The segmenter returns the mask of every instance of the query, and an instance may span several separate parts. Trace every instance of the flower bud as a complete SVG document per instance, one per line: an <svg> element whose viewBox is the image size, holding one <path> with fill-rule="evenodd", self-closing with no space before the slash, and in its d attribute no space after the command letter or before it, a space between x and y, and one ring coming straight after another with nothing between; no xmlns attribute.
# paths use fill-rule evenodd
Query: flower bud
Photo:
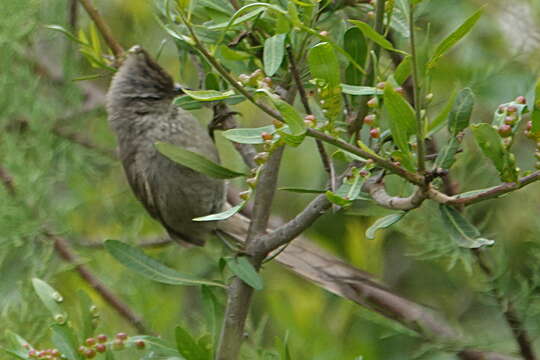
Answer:
<svg viewBox="0 0 540 360"><path fill-rule="evenodd" d="M376 119L376 115L374 114L368 114L370 115L366 115L363 120L363 123L370 126L373 125Z"/></svg>
<svg viewBox="0 0 540 360"><path fill-rule="evenodd" d="M367 102L367 106L370 108L374 108L378 107L379 103L378 99L377 97L373 97Z"/></svg>
<svg viewBox="0 0 540 360"><path fill-rule="evenodd" d="M510 125L504 124L503 123L498 129L499 134L503 137L507 137L511 135L512 133L512 128Z"/></svg>
<svg viewBox="0 0 540 360"><path fill-rule="evenodd" d="M523 96L518 96L515 100L516 103L522 104L526 104L527 102L525 97Z"/></svg>
<svg viewBox="0 0 540 360"><path fill-rule="evenodd" d="M261 165L265 163L266 163L267 159L268 161L269 153L267 152L262 152L255 155L254 160L257 164Z"/></svg>
<svg viewBox="0 0 540 360"><path fill-rule="evenodd" d="M378 128L372 128L369 133L371 137L376 139L380 137L380 129Z"/></svg>

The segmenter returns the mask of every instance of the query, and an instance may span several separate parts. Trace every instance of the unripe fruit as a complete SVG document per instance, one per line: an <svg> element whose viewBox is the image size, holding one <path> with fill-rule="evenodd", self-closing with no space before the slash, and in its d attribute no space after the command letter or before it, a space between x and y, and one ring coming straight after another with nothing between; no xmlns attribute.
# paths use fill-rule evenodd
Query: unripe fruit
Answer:
<svg viewBox="0 0 540 360"><path fill-rule="evenodd" d="M249 198L251 194L251 190L247 190L239 193L239 197L243 200L247 201Z"/></svg>
<svg viewBox="0 0 540 360"><path fill-rule="evenodd" d="M264 164L268 160L269 154L268 152L260 152L262 153L258 153L254 158L255 163L259 164L260 165Z"/></svg>
<svg viewBox="0 0 540 360"><path fill-rule="evenodd" d="M532 128L532 121L528 121L526 125L526 130L530 131Z"/></svg>
<svg viewBox="0 0 540 360"><path fill-rule="evenodd" d="M129 336L125 333L121 332L115 335L116 339L122 340L126 340L128 337Z"/></svg>
<svg viewBox="0 0 540 360"><path fill-rule="evenodd" d="M396 87L395 90L398 94L403 95L405 94L405 92L403 88L401 87Z"/></svg>
<svg viewBox="0 0 540 360"><path fill-rule="evenodd" d="M84 346L82 345L78 347L78 351L80 354L84 354L84 352L88 349Z"/></svg>
<svg viewBox="0 0 540 360"><path fill-rule="evenodd" d="M506 110L507 109L506 106L503 105L499 105L498 110L500 113L504 113Z"/></svg>
<svg viewBox="0 0 540 360"><path fill-rule="evenodd" d="M94 338L88 338L85 340L85 344L88 346L92 346L96 344L96 339Z"/></svg>
<svg viewBox="0 0 540 360"><path fill-rule="evenodd" d="M95 357L96 355L96 351L93 349L87 349L84 353L85 358L86 358L90 359Z"/></svg>
<svg viewBox="0 0 540 360"><path fill-rule="evenodd" d="M364 169L363 169L359 171L359 175L363 177L367 177L370 173L368 170Z"/></svg>
<svg viewBox="0 0 540 360"><path fill-rule="evenodd" d="M498 129L499 134L503 137L507 137L511 135L512 133L512 128L510 125L504 124L503 123Z"/></svg>
<svg viewBox="0 0 540 360"><path fill-rule="evenodd" d="M145 347L145 342L142 340L137 340L135 343L136 347L139 349L144 349Z"/></svg>
<svg viewBox="0 0 540 360"><path fill-rule="evenodd" d="M28 357L33 358L37 358L38 356L38 354L36 350L33 349L28 352Z"/></svg>
<svg viewBox="0 0 540 360"><path fill-rule="evenodd" d="M364 124L369 125L369 126L373 125L376 119L376 115L374 114L368 114L370 115L366 115L363 120Z"/></svg>
<svg viewBox="0 0 540 360"><path fill-rule="evenodd" d="M321 36L325 36L325 37L329 35L329 32L324 30L319 33Z"/></svg>
<svg viewBox="0 0 540 360"><path fill-rule="evenodd" d="M527 102L525 97L523 96L519 96L515 99L515 103L516 102L520 104L526 104Z"/></svg>
<svg viewBox="0 0 540 360"><path fill-rule="evenodd" d="M54 357L60 357L61 354L59 350L57 349L52 349L51 351L51 355Z"/></svg>
<svg viewBox="0 0 540 360"><path fill-rule="evenodd" d="M434 94L432 93L428 93L427 95L426 93L425 100L428 104L429 103L433 100L434 96Z"/></svg>
<svg viewBox="0 0 540 360"><path fill-rule="evenodd" d="M97 336L97 340L99 343L103 343L107 342L108 338L107 335L103 334L101 334Z"/></svg>
<svg viewBox="0 0 540 360"><path fill-rule="evenodd" d="M380 137L380 129L378 128L374 128L370 130L370 133L369 131L371 137L376 139Z"/></svg>
<svg viewBox="0 0 540 360"><path fill-rule="evenodd" d="M385 88L386 82L379 82L378 84L377 82L376 88L381 89L381 90Z"/></svg>
<svg viewBox="0 0 540 360"><path fill-rule="evenodd" d="M251 177L246 179L246 182L251 189L255 189L256 187L257 182L257 178L255 177Z"/></svg>
<svg viewBox="0 0 540 360"><path fill-rule="evenodd" d="M513 125L516 119L515 116L506 116L504 120L504 123L508 125Z"/></svg>
<svg viewBox="0 0 540 360"><path fill-rule="evenodd" d="M247 74L240 74L238 77L239 81L243 84L245 84L249 82L250 78Z"/></svg>
<svg viewBox="0 0 540 360"><path fill-rule="evenodd" d="M274 119L273 118L272 123L276 129L278 129L284 126L284 123L276 119Z"/></svg>
<svg viewBox="0 0 540 360"><path fill-rule="evenodd" d="M375 18L375 12L371 11L370 10L367 14L367 16L368 18L373 19Z"/></svg>
<svg viewBox="0 0 540 360"><path fill-rule="evenodd" d="M379 102L377 98L375 97L371 98L367 103L367 106L371 108L375 108L378 107Z"/></svg>
<svg viewBox="0 0 540 360"><path fill-rule="evenodd" d="M266 132L262 132L261 134L261 138L266 141L267 140L272 140L273 138L273 134Z"/></svg>
<svg viewBox="0 0 540 360"><path fill-rule="evenodd" d="M517 111L517 107L516 107L512 105L511 105L507 107L507 112L510 113L515 113Z"/></svg>
<svg viewBox="0 0 540 360"><path fill-rule="evenodd" d="M105 352L107 348L105 344L101 343L100 343L95 346L96 351L100 353L104 353Z"/></svg>

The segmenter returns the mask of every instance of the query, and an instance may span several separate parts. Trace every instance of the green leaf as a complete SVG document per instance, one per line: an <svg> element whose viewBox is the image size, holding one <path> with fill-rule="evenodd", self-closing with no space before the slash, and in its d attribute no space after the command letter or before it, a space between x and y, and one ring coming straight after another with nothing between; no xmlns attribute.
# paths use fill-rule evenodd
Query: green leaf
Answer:
<svg viewBox="0 0 540 360"><path fill-rule="evenodd" d="M82 41L73 34L67 30L63 27L58 25L46 25L45 28L63 33L63 34L71 40L81 45L90 45L86 42Z"/></svg>
<svg viewBox="0 0 540 360"><path fill-rule="evenodd" d="M472 125L472 131L478 144L485 156L491 160L499 172L501 180L507 182L513 182L517 181L517 173L514 156L506 149L500 136L497 131L490 124L482 123L478 124Z"/></svg>
<svg viewBox="0 0 540 360"><path fill-rule="evenodd" d="M397 67L393 74L396 81L399 85L402 85L407 79L411 74L412 70L412 58L410 55L406 55L401 62Z"/></svg>
<svg viewBox="0 0 540 360"><path fill-rule="evenodd" d="M263 290L263 281L259 273L255 269L251 263L246 257L242 256L236 256L234 257L225 257L226 263L231 272L239 278L244 282L256 290Z"/></svg>
<svg viewBox="0 0 540 360"><path fill-rule="evenodd" d="M458 141L455 137L451 137L449 141L440 151L436 159L434 167L437 168L448 169L452 166L455 161L455 155L460 145Z"/></svg>
<svg viewBox="0 0 540 360"><path fill-rule="evenodd" d="M382 95L383 91L374 87L362 86L351 85L345 84L341 84L342 91L347 94L354 95Z"/></svg>
<svg viewBox="0 0 540 360"><path fill-rule="evenodd" d="M267 95L270 99L276 108L282 116L284 120L289 126L290 131L292 135L299 136L305 134L306 131L305 124L301 116L294 107L282 100L277 96L271 93L265 89L260 89L256 92L261 92Z"/></svg>
<svg viewBox="0 0 540 360"><path fill-rule="evenodd" d="M203 101L213 101L222 100L230 97L235 95L233 90L222 91L210 90L192 90L182 89L185 94L196 100Z"/></svg>
<svg viewBox="0 0 540 360"><path fill-rule="evenodd" d="M264 47L263 55L264 71L267 76L272 76L276 73L280 66L283 60L285 48L285 42L286 34L277 34L265 40Z"/></svg>
<svg viewBox="0 0 540 360"><path fill-rule="evenodd" d="M178 146L162 142L157 142L155 145L156 149L162 154L171 160L193 170L217 179L228 179L245 176L245 174L227 169L213 162L201 155Z"/></svg>
<svg viewBox="0 0 540 360"><path fill-rule="evenodd" d="M63 299L61 294L44 281L37 278L33 278L32 281L33 287L36 293L42 302L52 315L55 320L59 323L65 323L68 315L66 311L65 312L61 306Z"/></svg>
<svg viewBox="0 0 540 360"><path fill-rule="evenodd" d="M202 306L205 317L205 323L207 328L216 340L219 335L219 305L218 301L211 288L207 286L201 286L202 300Z"/></svg>
<svg viewBox="0 0 540 360"><path fill-rule="evenodd" d="M475 227L455 209L440 203L439 208L443 222L451 238L461 247L474 249L495 244L493 240L482 238L480 233L476 227Z"/></svg>
<svg viewBox="0 0 540 360"><path fill-rule="evenodd" d="M158 282L173 285L184 285L188 286L203 285L225 287L222 283L208 280L179 272L173 269L168 267L148 256L140 249L116 240L105 240L105 249L119 262L131 270L145 277Z"/></svg>
<svg viewBox="0 0 540 360"><path fill-rule="evenodd" d="M396 223L403 218L406 213L402 211L401 213L393 214L377 219L366 231L366 235L367 239L375 239L375 233L380 229L385 229L391 226Z"/></svg>
<svg viewBox="0 0 540 360"><path fill-rule="evenodd" d="M469 33L481 16L484 8L481 8L467 19L466 18L465 22L461 25L438 45L433 55L429 61L427 65L428 69L433 68L443 55Z"/></svg>
<svg viewBox="0 0 540 360"><path fill-rule="evenodd" d="M265 9L261 7L258 7L248 12L243 11L244 7L237 11L229 21L209 26L208 27L209 30L224 30L224 32L228 31L232 27L246 22L254 18L263 12Z"/></svg>
<svg viewBox="0 0 540 360"><path fill-rule="evenodd" d="M407 162L412 163L412 156L409 149L408 141L411 134L415 133L416 121L414 110L404 98L393 89L392 85L387 82L384 89L384 107L389 116L390 128L394 143L398 146Z"/></svg>
<svg viewBox="0 0 540 360"><path fill-rule="evenodd" d="M441 129L448 118L448 116L454 105L454 102L456 98L456 91L454 90L451 94L447 102L441 111L434 120L430 122L427 128L426 132L428 137L432 135Z"/></svg>
<svg viewBox="0 0 540 360"><path fill-rule="evenodd" d="M56 347L67 359L74 360L79 359L83 359L82 355L77 351L77 338L74 332L70 327L66 325L53 324L51 327L52 333L52 342Z"/></svg>
<svg viewBox="0 0 540 360"><path fill-rule="evenodd" d="M532 124L531 133L535 135L536 137L540 137L540 79L539 79L536 84L535 91L535 97L533 110L531 116L531 120Z"/></svg>
<svg viewBox="0 0 540 360"><path fill-rule="evenodd" d="M28 350L27 346L30 346L32 349L31 343L29 342L19 335L9 330L5 330L5 338L9 343L9 348L6 348L0 345L0 349L1 349L14 356L20 359L24 359L24 360L28 359Z"/></svg>
<svg viewBox="0 0 540 360"><path fill-rule="evenodd" d="M308 57L308 64L312 77L324 80L330 88L336 88L340 86L340 67L338 59L332 45L327 42L323 42L314 46L309 50Z"/></svg>
<svg viewBox="0 0 540 360"><path fill-rule="evenodd" d="M261 136L262 133L268 133L273 134L276 130L273 125L266 126L257 128L237 128L228 130L223 132L222 135L227 139L234 142L244 144L263 144L264 142Z"/></svg>
<svg viewBox="0 0 540 360"><path fill-rule="evenodd" d="M365 63L367 55L367 43L363 34L357 27L350 27L345 33L343 39L344 46L344 50L353 58L356 63L362 65ZM353 84L361 84L362 74L354 65L355 64L350 63L347 67L346 72L346 77L347 81Z"/></svg>
<svg viewBox="0 0 540 360"><path fill-rule="evenodd" d="M178 106L185 110L193 110L200 109L203 107L203 103L201 101L193 99L193 98L188 95L182 95L178 97L176 97L173 101L173 103Z"/></svg>
<svg viewBox="0 0 540 360"><path fill-rule="evenodd" d="M96 327L94 322L95 317L90 310L94 305L92 301L85 291L80 288L77 292L79 300L79 305L81 320L81 326L79 329L83 338L85 339L94 336Z"/></svg>
<svg viewBox="0 0 540 360"><path fill-rule="evenodd" d="M449 116L448 130L451 135L456 136L468 127L472 112L474 104L474 94L470 88L465 88L459 92Z"/></svg>
<svg viewBox="0 0 540 360"><path fill-rule="evenodd" d="M233 207L227 209L221 212L204 216L191 219L194 221L202 222L203 221L218 221L225 220L231 217L237 213L245 206L245 202L242 202L237 205Z"/></svg>
<svg viewBox="0 0 540 360"><path fill-rule="evenodd" d="M297 193L317 194L325 193L326 191L327 190L317 189L300 188L296 187L281 187L277 189L281 191L285 191Z"/></svg>
<svg viewBox="0 0 540 360"><path fill-rule="evenodd" d="M368 24L359 20L347 20L352 23L361 30L365 37L370 39L379 45L383 48L387 50L398 52L406 54L405 52L399 50L394 48L391 42L389 41L382 35L377 32Z"/></svg>
<svg viewBox="0 0 540 360"><path fill-rule="evenodd" d="M351 199L347 199L329 190L325 192L325 194L328 200L332 203L341 207L347 207L351 205L353 201Z"/></svg>
<svg viewBox="0 0 540 360"><path fill-rule="evenodd" d="M210 360L207 356L206 351L200 347L195 339L188 331L181 327L177 325L175 333L177 348L179 352L185 359L190 360Z"/></svg>

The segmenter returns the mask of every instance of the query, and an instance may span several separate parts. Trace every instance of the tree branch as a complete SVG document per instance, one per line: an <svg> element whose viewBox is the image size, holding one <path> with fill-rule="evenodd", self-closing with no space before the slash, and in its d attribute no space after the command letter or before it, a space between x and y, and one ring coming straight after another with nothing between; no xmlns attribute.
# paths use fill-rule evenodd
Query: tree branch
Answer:
<svg viewBox="0 0 540 360"><path fill-rule="evenodd" d="M247 234L245 247L248 258L254 266L258 270L266 255L262 250L261 242L258 238L266 232L270 215L272 201L275 193L280 164L284 147L280 147L273 152L261 171L255 194L253 214ZM233 360L237 359L243 339L243 335L246 319L248 315L254 289L236 276L229 287L228 297L220 339L216 357L217 360Z"/></svg>
<svg viewBox="0 0 540 360"><path fill-rule="evenodd" d="M498 197L502 195L522 188L536 181L540 180L540 171L537 171L529 175L521 178L515 183L505 183L483 190L478 191L470 194L465 193L452 196L448 196L432 187L429 188L427 193L429 198L437 202L448 205L462 205L467 206L482 201Z"/></svg>
<svg viewBox="0 0 540 360"><path fill-rule="evenodd" d="M400 197L390 196L386 191L383 181L372 177L364 183L363 189L367 191L375 202L379 205L390 209L407 211L419 207L427 197L424 191L419 186L411 196L404 198Z"/></svg>
<svg viewBox="0 0 540 360"><path fill-rule="evenodd" d="M112 32L108 25L102 17L96 7L93 5L91 0L79 0L103 37L107 45L111 50L117 60L121 59L124 54L124 50L122 46L117 42L112 34Z"/></svg>

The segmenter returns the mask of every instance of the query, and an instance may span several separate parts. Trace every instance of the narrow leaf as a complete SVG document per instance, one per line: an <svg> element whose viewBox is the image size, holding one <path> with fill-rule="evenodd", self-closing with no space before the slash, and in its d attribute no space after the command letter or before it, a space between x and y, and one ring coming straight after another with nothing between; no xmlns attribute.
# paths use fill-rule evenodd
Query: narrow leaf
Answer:
<svg viewBox="0 0 540 360"><path fill-rule="evenodd" d="M72 328L71 328L66 325L53 324L51 327L52 333L52 341L56 347L67 359L71 359L76 360L83 359L82 355L77 351L77 338Z"/></svg>
<svg viewBox="0 0 540 360"><path fill-rule="evenodd" d="M61 26L57 25L46 25L45 28L63 33L63 34L71 40L81 45L88 45L88 43L82 41L73 34Z"/></svg>
<svg viewBox="0 0 540 360"><path fill-rule="evenodd" d="M395 71L394 72L394 77L396 81L399 85L403 84L411 74L412 70L412 57L409 55L404 57L404 58L397 67Z"/></svg>
<svg viewBox="0 0 540 360"><path fill-rule="evenodd" d="M402 211L402 213L393 214L380 218L373 223L366 231L366 237L369 239L375 239L375 233L380 229L385 229L391 226L396 223L403 218L406 213Z"/></svg>
<svg viewBox="0 0 540 360"><path fill-rule="evenodd" d="M264 65L264 70L267 76L272 76L276 73L280 66L283 60L285 48L285 42L286 34L279 34L271 37L266 40L264 44L263 59Z"/></svg>
<svg viewBox="0 0 540 360"><path fill-rule="evenodd" d="M342 91L347 94L354 95L382 95L383 91L374 87L362 86L351 85L345 84L341 84Z"/></svg>
<svg viewBox="0 0 540 360"><path fill-rule="evenodd" d="M280 187L282 188L278 188L278 190L283 191L285 191L297 193L318 194L325 193L326 191L327 190L317 189L300 188L294 187Z"/></svg>
<svg viewBox="0 0 540 360"><path fill-rule="evenodd" d="M191 220L200 222L205 221L218 221L225 220L231 217L237 213L244 207L245 203L246 202L242 202L237 205L233 207L227 209L219 213L212 214L205 216L194 218Z"/></svg>
<svg viewBox="0 0 540 360"><path fill-rule="evenodd" d="M227 265L231 272L247 284L256 290L263 290L263 281L260 275L246 257L242 256L237 256L235 257L227 257L225 258Z"/></svg>
<svg viewBox="0 0 540 360"><path fill-rule="evenodd" d="M185 359L192 360L211 360L206 357L206 352L199 346L194 338L188 331L181 327L177 325L175 333L177 348L179 352Z"/></svg>
<svg viewBox="0 0 540 360"><path fill-rule="evenodd" d="M474 94L470 88L465 88L459 92L449 116L448 129L451 135L456 136L461 132L468 127L472 112L474 104Z"/></svg>
<svg viewBox="0 0 540 360"><path fill-rule="evenodd" d="M227 139L234 142L244 144L263 144L264 140L262 139L261 134L268 133L273 134L276 130L273 125L266 126L257 128L241 128L231 129L223 132L222 135Z"/></svg>
<svg viewBox="0 0 540 360"><path fill-rule="evenodd" d="M362 65L365 63L367 56L367 44L364 34L356 27L350 27L345 33L343 37L344 49L354 60L358 64ZM351 62L347 67L346 72L346 77L347 81L353 84L361 84L362 74Z"/></svg>
<svg viewBox="0 0 540 360"><path fill-rule="evenodd" d="M303 119L294 107L282 100L277 96L271 93L265 89L258 89L257 92L266 94L270 99L285 121L289 125L290 133L296 136L302 135L306 132L305 125Z"/></svg>
<svg viewBox="0 0 540 360"><path fill-rule="evenodd" d="M479 248L485 246L489 246L494 244L493 240L482 238L480 233L476 227L475 227L455 209L446 205L440 204L439 209L446 228L451 237L460 247L471 248Z"/></svg>
<svg viewBox="0 0 540 360"><path fill-rule="evenodd" d="M384 106L390 118L390 129L394 142L401 151L405 158L412 159L408 144L409 136L415 132L416 123L414 111L408 102L403 97L394 90L391 84L387 83L384 90Z"/></svg>
<svg viewBox="0 0 540 360"><path fill-rule="evenodd" d="M234 95L234 91L232 90L223 91L209 90L192 90L182 89L187 95L196 100L203 101L213 101L222 100L230 97Z"/></svg>
<svg viewBox="0 0 540 360"><path fill-rule="evenodd" d="M455 155L459 147L459 143L455 137L451 137L449 141L440 151L436 159L435 164L435 168L449 169L455 161Z"/></svg>
<svg viewBox="0 0 540 360"><path fill-rule="evenodd" d="M217 179L227 179L245 176L245 174L227 169L213 162L201 155L178 146L162 142L157 142L155 145L156 149L162 154L173 161L189 168L193 170Z"/></svg>
<svg viewBox="0 0 540 360"><path fill-rule="evenodd" d="M105 243L105 248L115 259L128 268L145 277L158 282L173 285L184 285L188 286L203 285L225 287L222 283L217 282L195 277L191 275L182 273L168 267L148 256L140 249L116 240L107 240Z"/></svg>
<svg viewBox="0 0 540 360"><path fill-rule="evenodd" d="M141 340L146 344L146 349L150 350L155 353L154 356L159 355L155 358L161 358L173 360L178 360L180 355L177 349L172 347L162 339L154 336L140 335L135 336L130 336L127 341L128 345L131 346L136 345L137 342Z"/></svg>
<svg viewBox="0 0 540 360"><path fill-rule="evenodd" d="M340 86L340 67L338 59L332 45L327 42L323 42L316 45L309 50L308 57L308 65L313 78L316 78L324 80L330 88L335 88Z"/></svg>
<svg viewBox="0 0 540 360"><path fill-rule="evenodd" d="M51 313L54 319L59 323L64 323L67 319L67 312L64 311L61 306L63 299L62 295L43 280L37 278L33 278L32 281L33 287L36 293L45 306Z"/></svg>
<svg viewBox="0 0 540 360"><path fill-rule="evenodd" d="M370 39L379 45L383 48L387 50L403 53L405 52L395 49L390 41L389 41L382 35L377 32L368 24L359 20L347 20L352 23L361 30L365 37Z"/></svg>
<svg viewBox="0 0 540 360"><path fill-rule="evenodd" d="M497 131L490 124L483 123L479 124L472 125L472 131L475 138L484 155L491 160L499 172L501 180L507 182L515 182L517 179L517 173L514 156L505 148L501 138Z"/></svg>
<svg viewBox="0 0 540 360"><path fill-rule="evenodd" d="M461 25L438 45L427 66L429 68L433 68L443 55L469 33L481 16L484 8L481 8L467 19L466 18L465 22Z"/></svg>

